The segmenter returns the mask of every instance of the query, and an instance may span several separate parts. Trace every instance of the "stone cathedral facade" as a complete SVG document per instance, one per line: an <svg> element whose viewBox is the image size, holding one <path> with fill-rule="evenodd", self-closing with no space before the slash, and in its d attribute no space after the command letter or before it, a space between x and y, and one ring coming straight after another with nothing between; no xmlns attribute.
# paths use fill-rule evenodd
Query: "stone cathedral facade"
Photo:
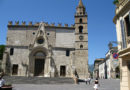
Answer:
<svg viewBox="0 0 130 90"><path fill-rule="evenodd" d="M81 78L86 78L89 76L88 71L88 39L87 20L87 16L86 9L83 4L81 0L80 0L78 5L76 9L75 20L75 24L69 27L66 23L64 27L60 24L59 23L57 27L53 24L49 25L48 23L42 22L33 24L30 21L28 25L27 26L25 22L22 22L22 24L18 24L20 23L16 21L14 25L11 20L8 24L8 31L7 36L6 49L4 53L4 58L2 63L2 67L5 73L11 76L30 76L51 77L71 77L74 75L78 75L80 79Z"/></svg>

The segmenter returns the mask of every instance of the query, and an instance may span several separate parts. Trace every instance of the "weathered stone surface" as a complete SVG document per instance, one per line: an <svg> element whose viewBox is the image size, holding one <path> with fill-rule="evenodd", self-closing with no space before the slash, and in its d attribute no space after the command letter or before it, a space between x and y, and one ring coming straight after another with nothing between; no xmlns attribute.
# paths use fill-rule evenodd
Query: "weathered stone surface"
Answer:
<svg viewBox="0 0 130 90"><path fill-rule="evenodd" d="M86 13L82 13L81 15L77 16L75 14L75 24L73 27L69 27L67 24L63 27L60 23L58 26L48 24L43 22L41 23L38 22L33 24L30 21L29 25L25 25L25 22L21 23L23 24L21 26L17 21L17 25L8 24L8 29L7 38L8 38L7 42L6 53L5 57L3 61L4 65L3 66L4 71L6 71L11 74L8 75L25 76L36 76L36 72L37 72L37 76L48 77L73 77L76 73L75 74L76 70L79 77L80 78L84 78L88 77L88 39L87 22L87 18ZM79 26L83 26L83 32L79 34ZM81 12L85 12L85 7L84 9L78 10L79 14ZM8 63L10 68L7 71L7 67L6 63ZM82 34L83 38L81 41L79 38L80 34L81 36ZM12 47L13 49L13 53L14 54L10 55ZM82 22L78 21L82 18ZM38 65L37 66L38 59L39 61ZM41 61L44 60L44 62Z"/></svg>

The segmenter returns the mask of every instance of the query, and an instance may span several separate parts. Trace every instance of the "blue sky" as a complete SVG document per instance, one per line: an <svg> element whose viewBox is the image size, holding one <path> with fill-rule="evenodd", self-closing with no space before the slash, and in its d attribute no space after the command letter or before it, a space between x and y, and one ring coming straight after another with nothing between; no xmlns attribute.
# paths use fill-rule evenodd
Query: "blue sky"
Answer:
<svg viewBox="0 0 130 90"><path fill-rule="evenodd" d="M53 22L57 24L59 23L66 24L64 23L70 24L68 25L74 24L74 15L76 11L76 8L78 4L79 0L0 0L0 44L6 44L6 40L7 28L8 21L14 21L12 22L18 21L22 22L23 21L29 22L30 21L37 22L44 21L49 23L53 23ZM113 18L115 14L115 7L113 4L113 0L82 0L88 14L88 33L89 57L89 64L92 64L96 58L103 58L108 50L108 45L109 41L116 41L116 30L115 26L113 22Z"/></svg>

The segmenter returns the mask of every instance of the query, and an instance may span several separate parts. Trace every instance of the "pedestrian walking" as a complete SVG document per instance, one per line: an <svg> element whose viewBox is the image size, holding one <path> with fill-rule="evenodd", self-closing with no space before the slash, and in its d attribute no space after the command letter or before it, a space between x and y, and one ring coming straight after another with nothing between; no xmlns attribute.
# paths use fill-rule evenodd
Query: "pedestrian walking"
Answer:
<svg viewBox="0 0 130 90"><path fill-rule="evenodd" d="M87 81L88 81L89 85L90 85L91 80L90 76Z"/></svg>
<svg viewBox="0 0 130 90"><path fill-rule="evenodd" d="M85 79L85 82L87 86L87 83L88 79Z"/></svg>
<svg viewBox="0 0 130 90"><path fill-rule="evenodd" d="M73 76L73 77L75 84L79 84L79 80L78 79L79 77L76 70L75 69Z"/></svg>
<svg viewBox="0 0 130 90"><path fill-rule="evenodd" d="M99 85L100 85L97 77L94 83L94 89L97 90L98 90Z"/></svg>
<svg viewBox="0 0 130 90"><path fill-rule="evenodd" d="M77 73L75 77L76 77L76 83L79 84L79 77Z"/></svg>

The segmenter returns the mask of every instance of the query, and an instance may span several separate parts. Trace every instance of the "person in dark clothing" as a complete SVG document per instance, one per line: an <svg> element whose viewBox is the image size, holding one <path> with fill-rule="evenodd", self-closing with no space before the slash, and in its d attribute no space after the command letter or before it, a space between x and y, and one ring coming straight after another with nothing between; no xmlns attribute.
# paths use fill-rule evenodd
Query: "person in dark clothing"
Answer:
<svg viewBox="0 0 130 90"><path fill-rule="evenodd" d="M99 84L98 78L97 77L94 83L96 83L94 85L94 89L97 90L98 90Z"/></svg>

